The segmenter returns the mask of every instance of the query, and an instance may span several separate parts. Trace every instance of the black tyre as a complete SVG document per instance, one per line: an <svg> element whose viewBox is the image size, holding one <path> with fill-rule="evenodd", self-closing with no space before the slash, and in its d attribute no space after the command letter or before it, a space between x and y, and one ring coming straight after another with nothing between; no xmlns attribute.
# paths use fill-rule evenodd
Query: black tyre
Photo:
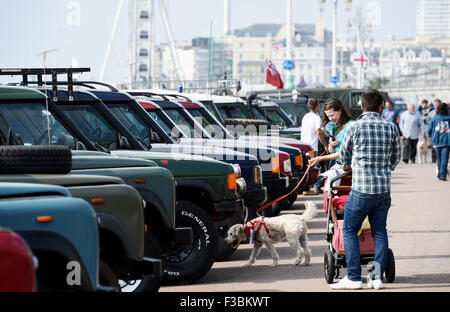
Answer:
<svg viewBox="0 0 450 312"><path fill-rule="evenodd" d="M325 279L328 284L330 284L333 282L334 278L336 275L334 262L334 258L332 252L327 248L324 253L324 267Z"/></svg>
<svg viewBox="0 0 450 312"><path fill-rule="evenodd" d="M298 189L291 194L282 200L280 201L280 205L283 210L288 209L294 204L297 199L298 195Z"/></svg>
<svg viewBox="0 0 450 312"><path fill-rule="evenodd" d="M116 275L109 266L109 265L100 259L99 262L99 282L101 286L106 286L113 287L118 292L122 291L121 290L118 279Z"/></svg>
<svg viewBox="0 0 450 312"><path fill-rule="evenodd" d="M222 227L218 229L218 245L216 253L215 261L224 261L230 256L237 250L238 246L233 247L225 242L225 239L227 235L228 231L230 227L236 224L242 224L243 222L242 218L240 214L236 214L231 218L230 225L228 226Z"/></svg>
<svg viewBox="0 0 450 312"><path fill-rule="evenodd" d="M71 149L63 146L0 146L0 174L44 174L48 173L61 174L66 174L71 171L72 163Z"/></svg>
<svg viewBox="0 0 450 312"><path fill-rule="evenodd" d="M164 277L163 284L170 285L181 283L192 283L204 276L210 269L214 262L217 246L217 232L210 216L199 206L191 202L179 200L177 206L176 227L191 227L193 230L193 244L187 244L179 246L163 245L163 255L162 257L164 269Z"/></svg>
<svg viewBox="0 0 450 312"><path fill-rule="evenodd" d="M122 287L125 291L140 292L157 292L162 284L163 277L155 275L146 275L140 280L128 282L129 287ZM145 234L145 244L144 253L145 257L160 259L162 258L162 249L160 244L155 235L148 230Z"/></svg>
<svg viewBox="0 0 450 312"><path fill-rule="evenodd" d="M388 283L392 283L395 279L395 260L393 252L390 248L388 249L387 260L385 270L385 274L386 280Z"/></svg>

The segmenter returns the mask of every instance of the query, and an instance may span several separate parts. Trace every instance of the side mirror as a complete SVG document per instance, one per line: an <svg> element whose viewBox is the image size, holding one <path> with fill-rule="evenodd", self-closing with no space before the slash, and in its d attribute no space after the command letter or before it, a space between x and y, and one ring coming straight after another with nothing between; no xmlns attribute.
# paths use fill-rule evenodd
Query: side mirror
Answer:
<svg viewBox="0 0 450 312"><path fill-rule="evenodd" d="M84 143L83 142L77 141L76 144L76 150L87 150L87 149Z"/></svg>
<svg viewBox="0 0 450 312"><path fill-rule="evenodd" d="M127 139L126 137L122 136L120 138L120 149L132 149L131 145Z"/></svg>
<svg viewBox="0 0 450 312"><path fill-rule="evenodd" d="M152 131L151 138L152 142L160 143L161 141L161 139L159 135L157 134L159 133L153 132Z"/></svg>

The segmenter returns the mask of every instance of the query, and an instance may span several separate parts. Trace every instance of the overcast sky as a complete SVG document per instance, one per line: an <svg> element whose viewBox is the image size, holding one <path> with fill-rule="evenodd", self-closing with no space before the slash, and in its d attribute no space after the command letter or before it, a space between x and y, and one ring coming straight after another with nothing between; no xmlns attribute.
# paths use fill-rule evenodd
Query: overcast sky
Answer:
<svg viewBox="0 0 450 312"><path fill-rule="evenodd" d="M59 49L47 55L47 67L70 67L75 57L81 67L91 67L91 74L83 74L84 79L98 79L105 54L119 0L1 0L0 21L0 67L41 67L41 58L35 55L43 50ZM223 34L223 0L170 0L169 9L173 34L176 40L189 40L194 37L202 36L209 37L212 22L212 36ZM381 8L379 19L380 25L374 27L373 34L375 41L385 40L390 33L397 38L415 37L416 0L377 0ZM285 0L231 0L231 29L241 28L257 23L285 23L286 17ZM112 82L122 82L126 80L128 57L128 1L125 1L104 80ZM326 12L320 13L317 0L293 0L293 23L313 23L320 18L326 21L327 28L331 30L332 14L332 0L327 0ZM374 0L353 0L352 12L347 13L344 8L344 0L339 0L338 21L338 33L344 33L349 19L355 17L357 6L366 12L367 4ZM157 10L156 17L156 42L164 40L162 24ZM76 14L73 5L79 3L80 15Z"/></svg>

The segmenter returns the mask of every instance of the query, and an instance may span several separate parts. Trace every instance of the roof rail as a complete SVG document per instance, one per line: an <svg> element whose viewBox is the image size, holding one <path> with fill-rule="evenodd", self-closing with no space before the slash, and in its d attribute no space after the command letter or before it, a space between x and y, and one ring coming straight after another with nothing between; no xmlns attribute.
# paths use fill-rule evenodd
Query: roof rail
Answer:
<svg viewBox="0 0 450 312"><path fill-rule="evenodd" d="M155 97L159 97L163 99L165 101L170 101L167 97L166 95L159 94L151 92L141 91L124 91L127 93L134 96L141 96L153 98Z"/></svg>
<svg viewBox="0 0 450 312"><path fill-rule="evenodd" d="M109 84L101 82L93 81L74 81L73 80L72 85L77 86L82 86L91 89L96 89L95 85L103 86L107 88L112 92L118 92L120 91L113 86ZM69 85L69 81L57 81L57 85ZM28 84L35 84L39 82L34 81L30 81L32 82L28 82ZM51 84L53 82L46 82L47 84Z"/></svg>
<svg viewBox="0 0 450 312"><path fill-rule="evenodd" d="M73 101L73 73L79 73L90 72L90 68L0 68L0 75L7 76L22 76L23 81L20 85L27 86L32 83L34 84L36 82L30 82L28 78L31 76L37 76L37 85L42 86L48 83L43 81L43 76L50 75L52 76L51 84L52 86L53 101L58 101L57 92L57 87L58 83L57 76L61 74L67 74L67 81L69 101Z"/></svg>

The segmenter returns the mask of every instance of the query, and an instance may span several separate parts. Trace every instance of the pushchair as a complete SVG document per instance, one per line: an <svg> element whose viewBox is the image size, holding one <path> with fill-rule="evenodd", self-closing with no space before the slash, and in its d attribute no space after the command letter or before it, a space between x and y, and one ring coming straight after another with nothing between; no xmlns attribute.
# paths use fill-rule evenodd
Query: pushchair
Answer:
<svg viewBox="0 0 450 312"><path fill-rule="evenodd" d="M352 178L352 173L344 173L331 179L328 195L324 190L324 207L327 214L327 229L326 231L327 247L324 252L324 270L326 282L332 284L334 279L339 277L339 270L346 267L344 244L342 232L345 202L351 190ZM370 230L370 226L367 217L358 234L359 243L360 247L361 265L366 265L374 261L374 242ZM386 267L384 273L387 282L392 283L395 278L395 259L392 251L389 247L388 251ZM337 181L340 181L340 185L336 187Z"/></svg>

